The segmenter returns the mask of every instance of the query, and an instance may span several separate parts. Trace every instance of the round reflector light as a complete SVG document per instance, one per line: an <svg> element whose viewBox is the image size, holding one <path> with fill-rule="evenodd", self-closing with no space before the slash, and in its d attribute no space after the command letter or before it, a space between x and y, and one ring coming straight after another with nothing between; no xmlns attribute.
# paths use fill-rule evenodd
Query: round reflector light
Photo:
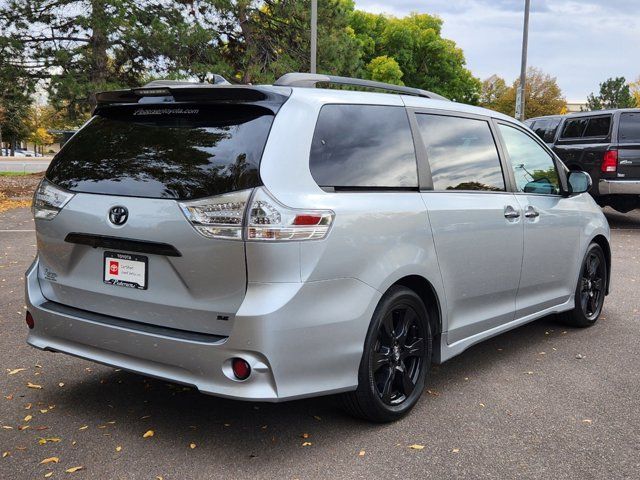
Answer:
<svg viewBox="0 0 640 480"><path fill-rule="evenodd" d="M233 358L231 364L232 362L232 369L235 376L238 380L245 380L249 377L251 372L251 368L249 364L244 359L238 358Z"/></svg>

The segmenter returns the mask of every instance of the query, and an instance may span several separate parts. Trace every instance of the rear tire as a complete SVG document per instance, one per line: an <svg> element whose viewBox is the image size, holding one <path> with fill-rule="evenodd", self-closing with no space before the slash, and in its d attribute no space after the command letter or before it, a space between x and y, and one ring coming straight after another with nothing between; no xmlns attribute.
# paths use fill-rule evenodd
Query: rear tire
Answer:
<svg viewBox="0 0 640 480"><path fill-rule="evenodd" d="M358 388L341 396L343 407L354 416L375 422L389 422L397 420L407 414L416 404L422 393L431 361L432 351L432 336L427 309L418 295L406 287L394 286L387 291L380 301L374 313L366 338L358 376Z"/></svg>
<svg viewBox="0 0 640 480"><path fill-rule="evenodd" d="M577 327L588 327L594 325L600 316L602 309L606 290L608 269L605 255L601 247L595 243L591 243L588 248L583 261L575 293L575 306L573 310L566 312L563 319L567 324Z"/></svg>

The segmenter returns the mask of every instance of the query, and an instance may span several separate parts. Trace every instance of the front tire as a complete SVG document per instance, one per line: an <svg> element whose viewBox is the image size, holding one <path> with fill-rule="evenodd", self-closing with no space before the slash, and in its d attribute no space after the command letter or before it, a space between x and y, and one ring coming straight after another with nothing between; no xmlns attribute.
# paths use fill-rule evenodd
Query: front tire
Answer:
<svg viewBox="0 0 640 480"><path fill-rule="evenodd" d="M381 299L375 311L366 338L358 378L359 382L356 391L343 394L343 404L348 412L355 416L374 422L388 422L396 420L407 414L416 404L422 393L431 361L432 351L432 336L427 309L418 295L407 287L393 286Z"/></svg>
<svg viewBox="0 0 640 480"><path fill-rule="evenodd" d="M601 313L604 301L606 290L608 269L605 255L601 247L595 243L591 243L588 248L583 261L575 293L575 305L574 309L566 313L564 319L566 323L576 327L588 327L594 325L598 319Z"/></svg>

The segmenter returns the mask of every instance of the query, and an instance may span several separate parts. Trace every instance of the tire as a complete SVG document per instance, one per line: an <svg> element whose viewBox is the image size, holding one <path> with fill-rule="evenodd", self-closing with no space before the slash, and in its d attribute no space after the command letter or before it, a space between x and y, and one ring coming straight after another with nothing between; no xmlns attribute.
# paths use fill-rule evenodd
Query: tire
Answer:
<svg viewBox="0 0 640 480"><path fill-rule="evenodd" d="M423 391L432 356L432 336L427 309L418 295L406 287L394 286L387 291L380 301L374 313L366 338L358 376L358 386L356 390L342 395L342 405L353 416L380 423L398 420L409 412L417 402Z"/></svg>
<svg viewBox="0 0 640 480"><path fill-rule="evenodd" d="M569 325L582 328L594 325L597 321L601 313L604 301L606 289L608 271L606 258L602 249L597 243L591 243L588 248L583 260L575 292L575 306L573 310L565 313L563 320Z"/></svg>

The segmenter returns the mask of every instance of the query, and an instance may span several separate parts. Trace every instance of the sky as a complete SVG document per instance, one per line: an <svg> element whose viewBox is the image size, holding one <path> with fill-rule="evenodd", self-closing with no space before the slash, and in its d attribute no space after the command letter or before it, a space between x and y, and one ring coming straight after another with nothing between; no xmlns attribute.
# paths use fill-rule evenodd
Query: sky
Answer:
<svg viewBox="0 0 640 480"><path fill-rule="evenodd" d="M624 76L628 81L640 78L640 0L531 0L528 65L537 67L556 78L568 102L584 102L589 93L599 91L599 83L610 77ZM510 83L519 76L521 56L524 0L356 0L356 8L368 11L403 16L411 12L435 14L444 20L443 36L454 41L463 49L468 67L476 77L484 79L496 73Z"/></svg>

